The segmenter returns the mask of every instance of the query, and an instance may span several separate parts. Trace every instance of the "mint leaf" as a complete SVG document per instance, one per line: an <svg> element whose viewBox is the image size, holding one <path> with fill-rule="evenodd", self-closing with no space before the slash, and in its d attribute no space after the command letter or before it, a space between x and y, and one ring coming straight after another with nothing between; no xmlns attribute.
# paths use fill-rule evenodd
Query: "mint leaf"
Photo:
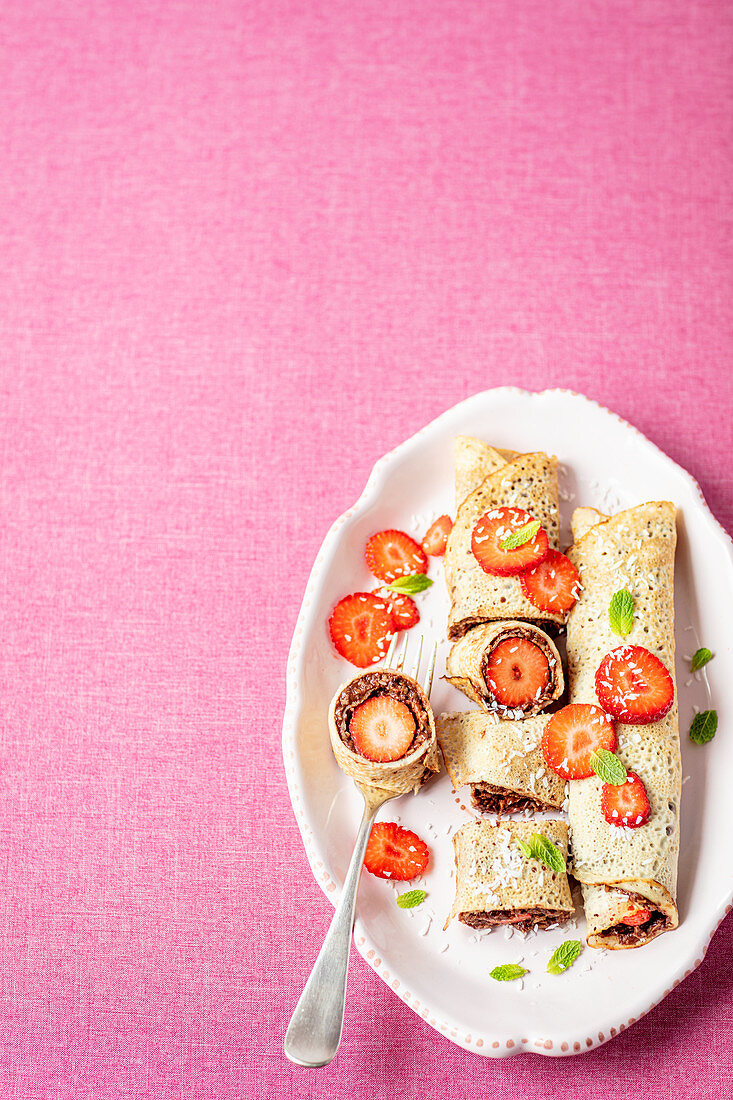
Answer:
<svg viewBox="0 0 733 1100"><path fill-rule="evenodd" d="M516 839L516 843L523 855L528 859L533 857L533 851L531 845L527 843L519 838L514 838Z"/></svg>
<svg viewBox="0 0 733 1100"><path fill-rule="evenodd" d="M591 754L590 764L593 771L602 781L611 785L619 786L626 782L627 776L627 769L617 755L605 749L600 749Z"/></svg>
<svg viewBox="0 0 733 1100"><path fill-rule="evenodd" d="M427 895L426 891L422 889L413 889L399 894L396 899L398 907L405 909L414 907L422 903L425 899Z"/></svg>
<svg viewBox="0 0 733 1100"><path fill-rule="evenodd" d="M627 589L622 589L615 592L610 601L608 614L611 631L620 636L627 636L633 628L634 614L634 598Z"/></svg>
<svg viewBox="0 0 733 1100"><path fill-rule="evenodd" d="M569 940L564 942L554 951L547 964L547 973L558 975L562 973L566 970L574 963L581 953L583 949L582 942L575 940Z"/></svg>
<svg viewBox="0 0 733 1100"><path fill-rule="evenodd" d="M539 860L543 863L551 870L558 873L566 870L566 864L565 859L561 851L546 837L542 834L537 833L532 836L530 842L533 857Z"/></svg>
<svg viewBox="0 0 733 1100"><path fill-rule="evenodd" d="M690 727L689 736L692 741L697 744L704 744L712 740L715 735L718 724L718 718L716 710L708 710L696 714Z"/></svg>
<svg viewBox="0 0 733 1100"><path fill-rule="evenodd" d="M702 647L696 651L691 660L691 671L694 672L701 668L711 660L713 656L712 652L707 647Z"/></svg>
<svg viewBox="0 0 733 1100"><path fill-rule="evenodd" d="M434 582L424 574L417 573L408 576L400 577L387 586L395 591L411 595L417 594L429 588Z"/></svg>
<svg viewBox="0 0 733 1100"><path fill-rule="evenodd" d="M541 526L540 520L535 520L514 531L500 541L499 546L501 550L507 551L516 549L530 541L535 537Z"/></svg>
<svg viewBox="0 0 733 1100"><path fill-rule="evenodd" d="M515 980L524 976L529 971L518 964L505 964L497 966L490 972L489 976L498 981L508 981Z"/></svg>

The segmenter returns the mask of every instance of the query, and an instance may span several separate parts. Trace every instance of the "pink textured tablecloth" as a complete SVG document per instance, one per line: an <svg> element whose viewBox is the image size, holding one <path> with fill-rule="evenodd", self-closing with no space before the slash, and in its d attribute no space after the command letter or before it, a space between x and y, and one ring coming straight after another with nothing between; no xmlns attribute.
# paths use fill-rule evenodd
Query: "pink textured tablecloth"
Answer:
<svg viewBox="0 0 733 1100"><path fill-rule="evenodd" d="M603 1048L575 1059L484 1061L439 1038L355 956L342 1050L333 1065L315 1073L294 1068L281 1056L282 1033L332 914L311 877L288 802L279 749L286 655L307 576L326 528L355 499L378 456L465 395L499 384L580 389L630 420L697 477L717 518L733 530L732 331L733 7L713 0L210 0L10 0L0 15L0 508L0 857L0 1096L13 1100L423 1097L427 1099L729 1096L733 1087L732 920L723 923L701 968L645 1019Z"/></svg>

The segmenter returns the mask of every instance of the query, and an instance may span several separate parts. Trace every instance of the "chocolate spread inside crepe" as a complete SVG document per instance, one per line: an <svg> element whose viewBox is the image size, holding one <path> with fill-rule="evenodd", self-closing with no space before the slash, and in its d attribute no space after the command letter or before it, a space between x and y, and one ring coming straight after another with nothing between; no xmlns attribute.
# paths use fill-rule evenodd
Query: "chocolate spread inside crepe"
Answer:
<svg viewBox="0 0 733 1100"><path fill-rule="evenodd" d="M389 670L377 669L356 676L336 692L331 704L329 719L329 726L332 748L338 764L346 774L360 783L399 793L406 793L411 790L417 791L426 780L440 769L439 754L432 711L428 699L419 683L405 674ZM381 763L370 761L357 752L349 731L349 726L354 710L363 702L375 695L389 695L407 706L414 718L416 729L413 741L405 755L396 761Z"/></svg>

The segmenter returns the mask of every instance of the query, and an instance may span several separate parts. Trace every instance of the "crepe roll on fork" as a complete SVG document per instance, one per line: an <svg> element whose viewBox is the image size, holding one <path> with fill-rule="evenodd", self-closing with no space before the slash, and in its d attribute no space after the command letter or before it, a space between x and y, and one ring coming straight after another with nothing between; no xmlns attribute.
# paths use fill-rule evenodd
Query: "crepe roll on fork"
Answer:
<svg viewBox="0 0 733 1100"><path fill-rule="evenodd" d="M533 822L502 821L498 826L484 820L465 824L453 836L456 870L456 895L446 925L455 917L462 923L476 929L509 924L523 932L562 923L573 915L574 909L566 870L553 870L537 858L525 856L520 844L531 845L535 836L540 835L561 858L557 866L564 866L568 850L568 830L565 822L552 820Z"/></svg>
<svg viewBox="0 0 733 1100"><path fill-rule="evenodd" d="M574 545L569 554L581 576L583 592L568 618L567 652L571 703L598 705L615 720L616 753L628 772L626 781L617 785L605 783L595 775L570 781L569 811L573 856L573 874L582 884L590 946L618 949L638 947L678 924L676 894L681 786L681 768L675 676L673 577L676 533L674 504L663 501L642 504L609 518L594 509L578 509L573 518Z"/></svg>
<svg viewBox="0 0 733 1100"><path fill-rule="evenodd" d="M332 700L329 713L329 729L332 748L339 767L356 782L401 794L419 790L422 784L441 769L433 715L427 695L416 680L402 672L378 669L357 675L338 690Z"/></svg>
<svg viewBox="0 0 733 1100"><path fill-rule="evenodd" d="M552 641L538 626L518 620L477 625L452 646L446 665L446 680L475 702L485 711L503 718L519 719L540 713L561 696L564 689L564 678L560 654Z"/></svg>
<svg viewBox="0 0 733 1100"><path fill-rule="evenodd" d="M539 521L542 530L529 541L557 551L559 529L557 459L542 453L524 454L499 450L471 437L459 436L454 445L457 507L456 519L449 537L444 558L444 571L451 602L447 634L452 639L459 638L476 624L510 618L563 623L566 615L550 610L543 610L527 599L518 575L532 557L529 546L502 553L499 543L507 534L531 521Z"/></svg>
<svg viewBox="0 0 733 1100"><path fill-rule="evenodd" d="M540 716L514 721L501 721L480 711L442 714L436 717L437 737L454 790L470 785L472 805L481 812L501 814L529 810L561 810L565 796L565 782L548 767L542 754L541 743L546 717Z"/></svg>

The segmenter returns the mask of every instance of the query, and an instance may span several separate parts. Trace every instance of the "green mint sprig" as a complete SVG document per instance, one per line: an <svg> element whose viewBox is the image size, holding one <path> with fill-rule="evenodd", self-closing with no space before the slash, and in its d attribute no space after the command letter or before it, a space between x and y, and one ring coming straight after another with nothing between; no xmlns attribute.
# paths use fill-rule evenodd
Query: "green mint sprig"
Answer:
<svg viewBox="0 0 733 1100"><path fill-rule="evenodd" d="M717 712L714 710L708 710L697 713L694 717L690 727L689 734L690 740L699 745L704 744L712 740L717 730L718 722Z"/></svg>
<svg viewBox="0 0 733 1100"><path fill-rule="evenodd" d="M713 655L711 651L705 647L700 647L695 653L691 659L691 672L694 672L703 667L712 659Z"/></svg>
<svg viewBox="0 0 733 1100"><path fill-rule="evenodd" d="M534 520L514 531L500 541L499 546L501 550L506 551L514 550L531 541L536 535L540 529L541 525L540 520Z"/></svg>
<svg viewBox="0 0 733 1100"><path fill-rule="evenodd" d="M633 628L634 618L634 600L632 594L626 589L622 589L615 592L612 597L609 606L608 614L610 627L613 633L623 637L627 636Z"/></svg>
<svg viewBox="0 0 733 1100"><path fill-rule="evenodd" d="M615 786L619 786L626 782L627 776L627 769L621 760L611 751L604 749L598 749L591 755L590 764L594 772L603 782Z"/></svg>
<svg viewBox="0 0 733 1100"><path fill-rule="evenodd" d="M424 591L432 585L433 581L424 574L418 573L406 576L399 577L387 586L396 592L410 595L414 595Z"/></svg>
<svg viewBox="0 0 733 1100"><path fill-rule="evenodd" d="M403 909L412 908L420 904L425 900L427 893L424 889L412 889L398 895L396 899L397 906Z"/></svg>
<svg viewBox="0 0 733 1100"><path fill-rule="evenodd" d="M512 981L523 977L528 971L527 969L518 964L505 964L494 967L488 976L498 981Z"/></svg>
<svg viewBox="0 0 733 1100"><path fill-rule="evenodd" d="M547 972L554 975L558 975L570 968L577 959L583 950L583 946L581 942L576 940L569 940L562 943L552 954L547 964Z"/></svg>
<svg viewBox="0 0 733 1100"><path fill-rule="evenodd" d="M534 833L528 843L516 837L516 843L523 855L528 859L533 858L542 862L551 870L558 873L566 870L566 862L562 853L544 834Z"/></svg>

